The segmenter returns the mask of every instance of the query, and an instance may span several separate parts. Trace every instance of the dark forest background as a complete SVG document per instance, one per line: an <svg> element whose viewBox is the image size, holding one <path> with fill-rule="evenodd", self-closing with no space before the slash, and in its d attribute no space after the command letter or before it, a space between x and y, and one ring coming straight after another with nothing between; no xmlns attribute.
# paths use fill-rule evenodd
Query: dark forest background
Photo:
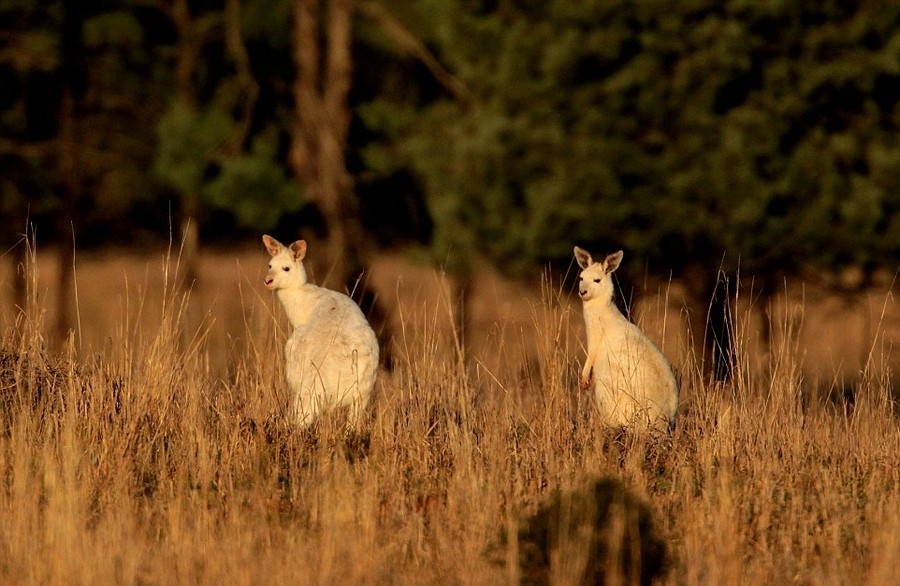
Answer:
<svg viewBox="0 0 900 586"><path fill-rule="evenodd" d="M25 254L23 234L59 247L62 266L71 260L71 248L88 249L104 244L147 245L173 240L183 249L188 268L203 246L256 240L260 232L319 241L325 284L336 288L353 280L373 253L387 249L411 249L457 276L461 299L473 284L473 268L485 263L515 277L537 274L545 263L569 264L573 243L600 252L623 247L633 270L683 280L700 304L715 300L724 275L752 275L763 296L786 275L817 279L842 292L862 290L900 261L900 3L889 0L497 0L117 0L0 0L0 182L3 249L14 264Z"/></svg>

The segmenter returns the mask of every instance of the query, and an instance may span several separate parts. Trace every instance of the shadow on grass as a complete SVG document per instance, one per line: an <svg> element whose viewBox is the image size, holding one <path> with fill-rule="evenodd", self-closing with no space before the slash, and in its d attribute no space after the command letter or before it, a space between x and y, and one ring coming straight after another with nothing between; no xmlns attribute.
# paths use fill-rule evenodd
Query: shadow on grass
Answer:
<svg viewBox="0 0 900 586"><path fill-rule="evenodd" d="M582 490L555 493L534 514L521 521L518 528L518 562L521 585L542 585L554 583L585 584L623 583L649 585L665 576L669 566L669 558L665 544L655 530L650 508L626 488L621 481L608 477L593 482Z"/></svg>

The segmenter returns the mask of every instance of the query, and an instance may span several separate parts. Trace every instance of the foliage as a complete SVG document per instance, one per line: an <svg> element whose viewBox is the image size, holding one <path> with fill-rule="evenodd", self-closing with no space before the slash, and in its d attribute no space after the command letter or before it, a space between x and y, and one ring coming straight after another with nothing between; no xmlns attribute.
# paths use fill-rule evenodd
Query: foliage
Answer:
<svg viewBox="0 0 900 586"><path fill-rule="evenodd" d="M173 47L179 67L190 72L190 88L180 79L175 97L157 125L157 148L155 156L154 171L164 185L183 198L196 198L211 207L231 214L238 225L258 230L272 229L283 214L300 209L301 198L284 169L277 146L278 129L269 118L260 117L256 102L258 87L248 63L243 15L249 16L250 30L257 34L268 34L273 31L262 22L258 6L243 10L239 7L230 14L227 7L214 7L190 16L190 24L180 23L179 36ZM214 55L201 60L202 48Z"/></svg>
<svg viewBox="0 0 900 586"><path fill-rule="evenodd" d="M568 258L573 241L596 247L624 246L634 258L680 272L694 265L720 264L766 274L805 268L836 270L846 266L890 267L900 252L898 233L900 126L900 7L888 2L756 3L743 0L674 2L506 2L496 7L462 0L454 2L408 2L415 15L407 19L474 96L469 103L447 93L423 100L417 92L381 96L360 111L365 122L388 140L368 147L367 162L386 177L405 168L413 171L436 224L432 247L440 256L454 250L463 264L478 256L515 273L547 258Z"/></svg>
<svg viewBox="0 0 900 586"><path fill-rule="evenodd" d="M295 183L288 177L284 167L276 163L275 145L264 137L257 137L250 152L222 160L218 176L207 184L204 190L206 201L214 207L232 212L239 224L245 227L263 230L276 226L283 214L298 211L302 202Z"/></svg>
<svg viewBox="0 0 900 586"><path fill-rule="evenodd" d="M200 191L205 179L206 171L209 161L234 130L234 122L228 114L219 109L213 108L200 112L177 101L160 120L157 135L158 147L154 171L166 185L182 193L195 193Z"/></svg>
<svg viewBox="0 0 900 586"><path fill-rule="evenodd" d="M269 118L255 110L248 114L240 109L247 98L231 64L222 31L225 6L220 2L191 7L195 12L198 71L192 82L196 100L189 104L177 97L177 30L172 3L151 4L138 0L81 5L83 22L78 34L81 45L76 120L82 191L76 208L85 227L102 225L103 231L89 230L78 237L91 239L90 233L135 238L135 231L171 211L166 201L182 192L200 194L209 206L231 215L237 224L257 229L268 228L284 213L296 210L303 201L296 192L290 193L278 136L287 133L274 123L282 110L274 108ZM0 153L11 168L4 176L4 216L18 224L26 206L33 222L59 214L59 177L55 167L60 87L63 76L61 54L65 1L44 5L24 1L1 7L3 20L10 33L0 51L0 79L8 82L0 96ZM288 30L284 23L271 20L271 15L282 14L289 3L276 1L247 7L249 44L278 29ZM240 182L240 187L223 185L230 178ZM263 21L261 9L266 8L270 19ZM237 188L245 190L239 198Z"/></svg>
<svg viewBox="0 0 900 586"><path fill-rule="evenodd" d="M40 221L52 214L59 204L59 197L52 191L53 181L45 170L53 164L52 153L53 146L47 139L52 136L54 123L39 106L54 100L48 95L53 83L52 73L60 67L59 32L62 21L61 2L49 3L42 11L32 2L15 2L0 6L0 16L9 28L0 45L0 155L0 212L16 232L2 236L6 245L24 231L26 216Z"/></svg>
<svg viewBox="0 0 900 586"><path fill-rule="evenodd" d="M4 79L0 102L0 151L13 169L4 175L5 217L16 223L27 214L30 221L36 223L43 238L54 239L56 226L75 222L89 228L102 224L104 230L88 230L89 234L115 235L117 229L132 232L121 220L126 211L148 198L147 160L153 140L152 129L162 101L164 62L148 30L139 2L91 4L58 1L46 3L18 2L1 7L7 33L0 63L0 78ZM61 184L69 178L62 177L58 167L61 100L64 86L70 87L74 98L74 129L77 166L77 193L71 193L79 218L60 219Z"/></svg>
<svg viewBox="0 0 900 586"><path fill-rule="evenodd" d="M284 213L300 209L301 199L293 182L287 175L283 166L278 164L276 146L271 138L261 135L255 138L251 150L231 155L223 155L223 147L235 133L236 122L228 113L214 106L198 111L176 101L160 120L157 131L157 148L154 171L160 182L178 193L200 195L207 205L233 214L238 224L244 227L263 230L273 228Z"/></svg>

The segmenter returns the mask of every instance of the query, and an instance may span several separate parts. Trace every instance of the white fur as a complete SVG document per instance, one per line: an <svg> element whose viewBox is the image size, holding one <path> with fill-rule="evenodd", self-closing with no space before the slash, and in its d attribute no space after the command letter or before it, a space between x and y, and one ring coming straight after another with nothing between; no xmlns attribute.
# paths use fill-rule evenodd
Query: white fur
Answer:
<svg viewBox="0 0 900 586"><path fill-rule="evenodd" d="M612 274L618 267L623 256L622 250L612 254L600 262L595 262L589 253L576 246L573 251L580 267L579 291L583 306L587 337L587 358L582 372L581 387L585 390L594 384L595 401L602 417L611 425L647 424L659 429L667 429L674 421L678 404L676 381L668 361L639 328L627 320L614 304Z"/></svg>
<svg viewBox="0 0 900 586"><path fill-rule="evenodd" d="M376 377L379 351L376 336L356 303L346 295L309 283L302 261L306 253L306 241L296 241L288 248L266 234L262 240L272 256L265 280L266 287L276 292L294 329L285 346L287 382L293 393L289 409L292 417L302 426L308 426L325 410L340 406L350 406L349 424L356 427L371 397Z"/></svg>

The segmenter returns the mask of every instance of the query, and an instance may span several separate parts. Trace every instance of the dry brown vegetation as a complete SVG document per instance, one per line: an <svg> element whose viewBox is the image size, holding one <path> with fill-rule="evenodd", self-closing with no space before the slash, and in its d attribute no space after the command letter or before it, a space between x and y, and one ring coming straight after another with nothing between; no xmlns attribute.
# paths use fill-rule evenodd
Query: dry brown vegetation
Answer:
<svg viewBox="0 0 900 586"><path fill-rule="evenodd" d="M818 348L802 340L813 309L781 302L789 311L773 311L773 345L764 353L753 340L757 316L749 302L739 314L739 374L731 384L711 384L701 375L678 309L650 296L641 313L646 330L662 341L680 371L685 404L672 437L657 438L601 429L594 420L589 399L576 391L582 319L566 288L554 282L532 291L485 276L473 316L472 362L466 369L450 331L446 288L439 276L392 259L379 262L371 281L395 308L395 371L381 375L365 434L347 436L337 413L309 432L296 431L280 414L286 391L282 375L284 323L272 298L260 285L266 259L262 250L209 256L203 265L202 284L185 299L174 291L175 265L159 255L81 259L76 266L77 328L66 344L51 347L44 338L53 292L40 255L30 274L32 300L24 311L4 305L0 375L0 583L275 584L511 584L521 580L515 527L550 499L555 489L574 490L602 478L618 479L648 508L671 561L662 583L695 584L893 584L900 546L900 434L891 395L889 337L876 309L864 363L852 381L851 403L812 389L803 367ZM629 583L628 576L610 568L609 583ZM570 583L573 573L551 572L557 583ZM4 299L11 280L3 275Z"/></svg>

